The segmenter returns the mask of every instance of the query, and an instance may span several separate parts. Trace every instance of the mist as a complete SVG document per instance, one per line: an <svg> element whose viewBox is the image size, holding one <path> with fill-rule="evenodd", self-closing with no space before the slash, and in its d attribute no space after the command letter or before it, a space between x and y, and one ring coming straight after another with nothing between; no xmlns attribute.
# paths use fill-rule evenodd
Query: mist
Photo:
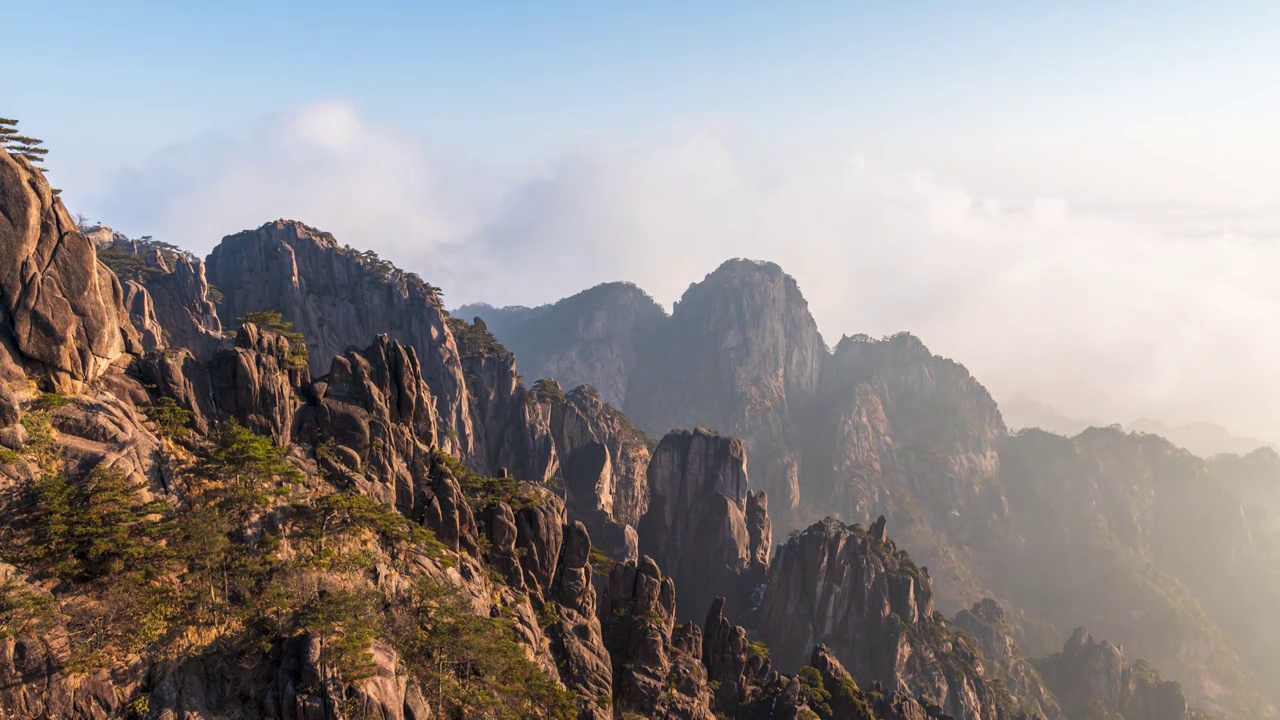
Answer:
<svg viewBox="0 0 1280 720"><path fill-rule="evenodd" d="M979 193L932 172L926 162L904 165L869 159L857 138L806 141L765 139L712 123L641 140L598 140L560 149L534 162L500 166L364 118L349 104L328 101L272 116L245 134L200 137L139 161L104 185L70 197L72 207L132 235L148 234L204 254L223 236L280 217L299 219L334 233L343 242L375 251L444 288L450 307L472 301L536 306L606 281L631 280L669 307L686 288L731 256L775 261L797 279L829 345L843 334L913 331L935 352L959 360L1002 401L1024 394L1066 414L1122 423L1142 417L1173 423L1207 421L1266 439L1280 438L1280 334L1273 332L1280 318L1280 250L1267 223L1241 222L1139 207L1075 206L1061 198Z"/></svg>

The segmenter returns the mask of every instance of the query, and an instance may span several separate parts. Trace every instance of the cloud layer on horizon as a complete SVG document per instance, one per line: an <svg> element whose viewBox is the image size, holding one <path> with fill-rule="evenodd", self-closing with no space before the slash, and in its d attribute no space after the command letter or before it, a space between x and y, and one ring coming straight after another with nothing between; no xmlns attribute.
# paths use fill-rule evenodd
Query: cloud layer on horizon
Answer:
<svg viewBox="0 0 1280 720"><path fill-rule="evenodd" d="M221 236L283 216L304 220L357 247L370 248L444 288L450 305L473 301L532 305L554 300L601 282L630 279L667 305L729 256L773 260L797 278L829 343L843 334L912 331L936 352L960 360L1001 399L1024 393L1069 414L1126 421L1144 416L1175 422L1206 420L1267 438L1280 438L1280 332L1280 248L1275 238L1205 229L1177 233L1164 224L1081 211L1051 198L1017 203L973 195L914 169L868 167L850 148L768 145L718 129L629 144L597 144L573 148L536 169L498 169L432 148L410 135L370 122L344 103L321 103L270 118L244 138L202 138L150 158L86 201L92 216L134 234L150 234L204 254Z"/></svg>

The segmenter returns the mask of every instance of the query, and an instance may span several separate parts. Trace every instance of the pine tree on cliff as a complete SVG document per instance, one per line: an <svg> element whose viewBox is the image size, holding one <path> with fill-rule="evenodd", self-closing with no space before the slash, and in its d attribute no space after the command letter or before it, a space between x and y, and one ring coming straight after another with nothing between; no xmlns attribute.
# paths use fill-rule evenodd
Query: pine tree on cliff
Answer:
<svg viewBox="0 0 1280 720"><path fill-rule="evenodd" d="M47 148L42 147L44 141L20 134L17 127L19 120L8 118L0 118L0 144L9 154L22 157L31 162L33 166L42 171L47 171L43 163L48 152ZM52 192L56 195L62 191L52 188Z"/></svg>
<svg viewBox="0 0 1280 720"><path fill-rule="evenodd" d="M48 149L41 147L44 141L19 134L16 127L19 121L7 118L0 118L0 144L12 155L18 155L24 157L37 167L43 170L44 156L48 153Z"/></svg>

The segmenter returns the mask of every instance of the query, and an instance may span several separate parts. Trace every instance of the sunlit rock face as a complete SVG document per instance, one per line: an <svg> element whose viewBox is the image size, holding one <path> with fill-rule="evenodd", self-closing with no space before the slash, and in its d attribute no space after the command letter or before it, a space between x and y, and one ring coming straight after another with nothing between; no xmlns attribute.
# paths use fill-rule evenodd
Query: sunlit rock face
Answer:
<svg viewBox="0 0 1280 720"><path fill-rule="evenodd" d="M98 261L94 244L80 232L60 200L55 197L43 175L27 161L0 151L0 356L0 378L11 382L28 375L50 390L74 391L102 376L110 366L128 353L141 352L139 337L123 304L123 287L111 271Z"/></svg>

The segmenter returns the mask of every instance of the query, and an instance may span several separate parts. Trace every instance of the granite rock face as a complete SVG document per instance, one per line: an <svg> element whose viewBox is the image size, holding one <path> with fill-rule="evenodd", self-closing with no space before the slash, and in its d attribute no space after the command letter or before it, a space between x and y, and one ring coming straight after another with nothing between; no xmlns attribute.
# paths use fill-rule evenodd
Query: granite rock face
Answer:
<svg viewBox="0 0 1280 720"><path fill-rule="evenodd" d="M123 284L123 302L134 328L138 331L141 347L144 352L152 352L165 346L164 330L157 319L154 302L144 285L130 279Z"/></svg>
<svg viewBox="0 0 1280 720"><path fill-rule="evenodd" d="M686 292L662 327L634 377L625 411L644 428L704 427L742 438L751 456L751 473L757 485L771 496L774 512L792 522L802 500L799 484L801 456L797 420L808 415L819 382L825 346L796 282L774 264L736 260L727 262Z"/></svg>
<svg viewBox="0 0 1280 720"><path fill-rule="evenodd" d="M532 404L521 382L512 357L483 326L451 319L443 308L437 289L370 253L361 253L339 244L331 235L292 221L279 221L225 238L207 259L209 280L221 290L223 299L217 311L224 318L239 318L254 312L274 310L306 339L312 374L324 373L329 360L353 347L366 347L379 333L414 349L433 401L441 448L480 473L496 473L502 467L521 479L541 482L555 476L559 466L546 428L547 418Z"/></svg>
<svg viewBox="0 0 1280 720"><path fill-rule="evenodd" d="M692 431L672 431L658 445L649 463L648 478L651 496L649 507L639 526L640 550L666 566L681 591L680 617L699 616L717 595L746 599L763 580L768 567L771 532L764 495L748 490L745 449L742 441L700 429Z"/></svg>
<svg viewBox="0 0 1280 720"><path fill-rule="evenodd" d="M601 618L606 646L613 660L614 706L646 717L678 718L682 720L713 720L712 698L702 666L702 631L691 622L677 627L675 617L675 585L671 578L664 577L656 562L645 556L639 563L622 563L615 565L607 579L598 612Z"/></svg>
<svg viewBox="0 0 1280 720"><path fill-rule="evenodd" d="M585 526L579 521L565 527L563 544L551 590L552 597L558 605L557 619L547 631L553 653L559 658L560 676L566 687L576 692L584 699L586 706L580 717L604 720L613 716L600 699L613 696L613 675L612 660L604 644L602 627L596 612L596 594L593 582L593 569L589 561L591 539Z"/></svg>
<svg viewBox="0 0 1280 720"><path fill-rule="evenodd" d="M1280 464L1266 462L1267 454L1205 462L1151 436L1096 428L1069 439L1031 430L1011 436L992 396L961 364L933 353L918 339L904 333L878 340L855 334L827 349L794 281L770 264L733 259L691 287L642 342L625 345L616 334L593 339L610 347L588 356L577 329L588 325L595 305L565 301L541 308L475 309L519 355L528 347L540 354L539 369L570 363L576 381L617 386L627 366L623 411L642 428L658 435L674 427L702 427L743 439L753 486L768 490L772 526L782 536L829 514L849 523L884 514L895 529L895 538L931 569L938 606L950 615L992 597L1006 610L1005 625L1030 657L1054 652L1069 629L1084 622L1149 659L1182 684L1194 702L1223 717L1280 718L1280 696L1268 680L1280 671L1274 647L1280 635L1269 609L1280 602L1280 540L1275 529L1280 509ZM634 351L634 361L592 363L590 357L620 357ZM562 327L563 344L544 329ZM754 604L731 596L731 608ZM1211 534L1185 531L1212 524Z"/></svg>
<svg viewBox="0 0 1280 720"><path fill-rule="evenodd" d="M470 409L473 442L478 454L479 466L493 473L500 468L523 480L545 484L559 472L559 461L549 427L546 409L538 404L517 373L514 356L496 341L481 319L470 325L457 319L450 319L447 324L453 334L460 357L460 365L466 382L464 399Z"/></svg>
<svg viewBox="0 0 1280 720"><path fill-rule="evenodd" d="M297 437L315 446L319 464L334 477L343 477L380 502L395 504L401 511L411 515L420 501L416 488L421 478L427 476L438 434L434 411L436 406L424 381L415 351L381 334L364 351L349 351L333 359L328 374L311 384L306 403L301 406L296 417Z"/></svg>
<svg viewBox="0 0 1280 720"><path fill-rule="evenodd" d="M224 318L240 318L252 312L276 310L304 336L309 352L310 369L316 376L325 372L331 359L353 347L365 347L381 332L415 350L436 406L436 416L443 432L441 448L481 470L490 469L475 433L472 407L459 353L436 290L413 275L399 271L384 262L339 245L333 236L293 221L278 221L225 238L206 259L208 279L223 292L218 314Z"/></svg>
<svg viewBox="0 0 1280 720"><path fill-rule="evenodd" d="M1008 689L1019 701L1024 712L1048 720L1061 720L1065 717L1056 698L1046 687L1042 678L1031 662L1026 659L1012 637L1004 618L1003 610L994 600L986 599L974 604L971 609L962 611L955 616L954 624L974 641L989 666L997 676L1003 679Z"/></svg>
<svg viewBox="0 0 1280 720"><path fill-rule="evenodd" d="M860 686L876 682L887 688L900 688L954 716L973 719L1015 717L1016 702L1004 687L993 682L977 650L939 615L934 615L932 582L926 569L917 566L886 537L883 517L868 531L829 519L809 527L781 547L772 564L758 619L762 639L769 645L777 667L785 671L799 668L814 645L825 644L847 667Z"/></svg>
<svg viewBox="0 0 1280 720"><path fill-rule="evenodd" d="M550 421L551 429L573 505L585 515L597 509L603 511L614 523L635 526L648 508L649 496L647 473L650 460L650 438L632 425L624 415L606 402L591 386L579 386L565 395L564 401L553 403Z"/></svg>
<svg viewBox="0 0 1280 720"><path fill-rule="evenodd" d="M595 287L551 305L536 308L514 307L500 309L485 305L467 305L457 310L462 317L480 316L517 356L529 377L553 377L566 387L589 385L597 390L604 402L619 408L626 407L628 389L643 349L666 318L666 313L659 304L637 287L628 283L610 283Z"/></svg>
<svg viewBox="0 0 1280 720"><path fill-rule="evenodd" d="M0 150L0 339L0 378L14 382L23 370L50 390L73 391L102 376L110 366L127 354L141 351L139 340L123 304L123 289L113 273L98 261L94 244L80 232L60 200L54 197L46 180L30 163Z"/></svg>
<svg viewBox="0 0 1280 720"><path fill-rule="evenodd" d="M209 364L208 371L212 394L218 411L237 420L255 433L270 435L279 445L288 445L292 437L294 414L301 405L300 389L311 383L307 367L292 354L289 340L278 333L260 329L252 323L246 323L237 331L235 348L218 353Z"/></svg>
<svg viewBox="0 0 1280 720"><path fill-rule="evenodd" d="M159 271L147 280L146 286L153 299L158 322L167 336L167 345L189 349L198 359L207 360L227 344L223 336L223 326L214 301L218 293L207 281L205 264L198 259L178 252L169 256L153 251L144 256L149 265Z"/></svg>
<svg viewBox="0 0 1280 720"><path fill-rule="evenodd" d="M1105 641L1097 641L1083 628L1077 628L1060 653L1046 658L1039 663L1048 684L1060 699L1067 718L1092 717L1102 712L1128 720L1199 720L1206 717L1190 707L1178 683L1161 679L1158 673L1143 661L1126 665L1123 649Z"/></svg>

